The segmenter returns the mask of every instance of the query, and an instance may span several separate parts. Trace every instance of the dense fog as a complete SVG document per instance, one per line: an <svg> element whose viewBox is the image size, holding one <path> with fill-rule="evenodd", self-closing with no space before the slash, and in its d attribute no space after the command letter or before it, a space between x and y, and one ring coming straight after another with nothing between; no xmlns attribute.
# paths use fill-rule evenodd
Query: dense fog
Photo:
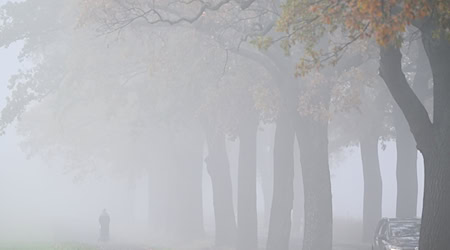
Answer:
<svg viewBox="0 0 450 250"><path fill-rule="evenodd" d="M450 4L445 0L384 1L380 0L320 1L298 0L279 1L265 0L154 0L30 0L0 1L0 249L106 249L141 250L145 249L328 250L450 250L450 125Z"/></svg>

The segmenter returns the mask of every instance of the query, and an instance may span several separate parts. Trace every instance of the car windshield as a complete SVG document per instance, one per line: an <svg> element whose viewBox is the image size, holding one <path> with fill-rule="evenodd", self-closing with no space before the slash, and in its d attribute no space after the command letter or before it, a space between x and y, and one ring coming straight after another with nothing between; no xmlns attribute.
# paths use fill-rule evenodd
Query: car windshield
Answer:
<svg viewBox="0 0 450 250"><path fill-rule="evenodd" d="M420 230L420 223L416 222L394 222L389 224L390 233L391 237L414 237L419 236Z"/></svg>

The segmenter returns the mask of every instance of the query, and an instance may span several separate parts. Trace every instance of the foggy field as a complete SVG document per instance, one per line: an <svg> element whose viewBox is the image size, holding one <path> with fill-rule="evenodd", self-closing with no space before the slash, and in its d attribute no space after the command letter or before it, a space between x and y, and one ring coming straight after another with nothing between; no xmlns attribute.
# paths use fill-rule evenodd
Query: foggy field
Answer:
<svg viewBox="0 0 450 250"><path fill-rule="evenodd" d="M88 245L90 244L65 243L57 244L44 244L17 244L5 245L0 248L0 250L211 250L229 250L232 248L224 248L216 247L212 248L208 247L191 247L169 248L148 247L144 246L122 245L118 244L102 245L101 246L94 244ZM361 244L357 245L339 244L335 246L334 245L333 250L368 250L371 248L369 246L365 246Z"/></svg>
<svg viewBox="0 0 450 250"><path fill-rule="evenodd" d="M20 245L22 244L0 246L1 250L5 249L12 250L170 250L165 248L153 248L147 247L129 246L125 245L105 246L101 246L85 244L71 243L65 244L28 244Z"/></svg>
<svg viewBox="0 0 450 250"><path fill-rule="evenodd" d="M450 1L445 0L0 0L0 250L354 250L450 250Z"/></svg>

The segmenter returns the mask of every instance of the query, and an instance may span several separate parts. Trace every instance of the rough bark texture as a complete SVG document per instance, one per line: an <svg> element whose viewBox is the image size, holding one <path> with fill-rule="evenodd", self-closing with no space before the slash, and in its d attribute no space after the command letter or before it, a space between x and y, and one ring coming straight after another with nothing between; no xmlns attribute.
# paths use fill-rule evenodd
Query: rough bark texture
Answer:
<svg viewBox="0 0 450 250"><path fill-rule="evenodd" d="M394 122L396 133L397 163L396 173L397 181L397 191L396 216L402 218L409 218L417 216L418 184L417 171L417 157L418 153L417 148L417 144L406 119L398 105L395 105L393 110ZM416 44L418 52L415 64L415 75L412 85L412 89L422 103L427 99L432 97L432 89L427 85L431 77L431 71L430 66L427 60L424 60L427 56L421 41L417 39Z"/></svg>
<svg viewBox="0 0 450 250"><path fill-rule="evenodd" d="M434 84L434 109L433 120L432 124L424 107L408 85L401 69L401 54L399 50L392 46L380 49L380 73L394 98L405 116L416 140L417 146L424 158L425 177L421 233L419 249L424 250L434 250L447 249L450 245L450 194L450 144L450 71L448 67L450 63L450 42L445 37L437 38L433 35L433 23L429 21L428 25L421 27L423 43L431 66Z"/></svg>
<svg viewBox="0 0 450 250"><path fill-rule="evenodd" d="M213 129L209 129L206 133L208 148L208 155L206 159L207 167L208 172L211 178L213 189L213 197L215 220L215 242L216 246L235 246L236 240L236 225L233 204L231 179L228 159L226 150L224 134Z"/></svg>
<svg viewBox="0 0 450 250"><path fill-rule="evenodd" d="M363 170L364 186L363 209L363 241L367 242L371 241L378 222L382 216L382 182L378 154L378 136L372 135L367 135L360 139L360 147Z"/></svg>
<svg viewBox="0 0 450 250"><path fill-rule="evenodd" d="M252 116L250 115L241 123L239 130L239 155L238 178L238 190L237 213L237 250L256 250L258 245L257 236L257 210L256 169L256 140L258 123L256 115Z"/></svg>
<svg viewBox="0 0 450 250"><path fill-rule="evenodd" d="M396 133L397 166L396 167L397 189L396 212L396 217L403 218L412 218L417 216L418 183L417 172L417 152L416 143L405 118L400 109L397 106L394 110L394 122Z"/></svg>
<svg viewBox="0 0 450 250"><path fill-rule="evenodd" d="M296 128L298 143L299 144L304 188L304 202L305 220L303 250L332 250L332 205L331 184L328 157L328 122L324 121L316 120L312 118L300 118Z"/></svg>
<svg viewBox="0 0 450 250"><path fill-rule="evenodd" d="M410 129L416 140L418 148L422 152L426 151L427 147L432 144L433 139L432 138L431 133L433 125L428 116L426 109L410 87L401 68L401 60L402 56L399 49L391 45L387 47L380 47L380 76L382 77L394 99L399 106L408 122Z"/></svg>
<svg viewBox="0 0 450 250"><path fill-rule="evenodd" d="M422 222L420 235L419 248L421 250L436 250L447 249L450 245L450 217L449 213L450 209L450 184L449 180L450 176L450 146L448 140L445 144L437 146L430 155L424 155L425 174Z"/></svg>
<svg viewBox="0 0 450 250"><path fill-rule="evenodd" d="M293 183L294 167L293 150L295 133L292 118L289 113L285 111L280 113L277 121L277 125L275 134L274 151L274 182L272 204L270 219L269 231L266 250L289 250L289 244L291 225L291 215L293 203Z"/></svg>
<svg viewBox="0 0 450 250"><path fill-rule="evenodd" d="M433 110L433 130L429 133L429 137L433 139L433 145L418 145L419 149L428 146L427 150L421 150L424 157L425 177L421 235L419 244L420 250L429 250L448 249L450 245L450 183L450 93L450 43L442 33L440 38L435 38L433 32L434 26L422 27L422 39L430 64L432 71L434 85L433 90L434 103Z"/></svg>

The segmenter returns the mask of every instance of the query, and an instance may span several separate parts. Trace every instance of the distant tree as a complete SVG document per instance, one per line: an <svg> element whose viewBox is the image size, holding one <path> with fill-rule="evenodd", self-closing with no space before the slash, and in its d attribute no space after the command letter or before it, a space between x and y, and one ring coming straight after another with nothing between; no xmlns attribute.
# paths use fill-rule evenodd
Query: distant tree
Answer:
<svg viewBox="0 0 450 250"><path fill-rule="evenodd" d="M361 155L363 171L364 186L363 205L363 240L370 241L373 235L373 231L382 215L382 181L378 153L380 141L392 139L392 123L390 118L391 108L390 96L387 89L380 85L377 75L373 73L373 69L379 65L373 58L359 67L343 73L339 79L344 82L341 88L341 93L336 93L336 100L346 100L343 106L338 113L332 116L330 124L331 130L330 141L332 153L338 154L344 148L350 146L359 146Z"/></svg>
<svg viewBox="0 0 450 250"><path fill-rule="evenodd" d="M98 40L82 39L99 33L91 33L90 24L84 19L78 22L75 18L67 21L59 31L67 34L67 38L48 42L47 46L63 46L73 53L56 55L67 57L70 63L60 68L60 72L77 76L77 79L68 79L67 84L79 89L79 95L86 98L84 107L72 99L68 88L51 75L39 78L29 75L24 76L25 80L45 84L53 79L56 84L45 89L35 89L35 85L26 86L20 83L16 85L34 93L42 92L42 99L31 99L19 106L16 101L23 97L24 92L14 93L2 119L5 126L21 115L17 108L25 110L33 100L41 101L36 107L44 109L54 109L54 103L43 104L55 95L68 102L76 102L65 111L64 118L69 117L74 108L84 112L80 120L89 119L95 96L105 94L105 101L98 117L106 128L121 121L120 141L114 134L101 133L97 130L89 131L90 136L86 137L79 128L66 129L72 120L68 120L61 124L65 132L87 141L77 144L71 141L50 142L48 147L58 148L61 144L80 151L80 158L85 158L89 154L95 159L100 156L98 142L110 141L115 149L101 154L103 160L111 160L120 155L122 163L135 147L144 145L159 153L159 161L144 155L145 160L153 163L150 168L165 168L169 174L179 170L179 176L187 176L186 168L182 167L190 156L181 152L186 151L196 155L200 153L191 147L176 150L178 146L192 140L179 131L189 131L190 127L186 128L180 124L195 124L195 120L203 125L209 147L208 170L214 180L216 216L224 223L216 223L218 230L217 244L234 245L235 226L230 182L225 148L220 145L227 135L238 136L243 144L240 162L243 166L240 181L241 186L239 211L243 211L241 227L244 232L248 231L255 237L244 237L242 241L252 241L253 247L257 246L256 231L256 133L259 117L252 98L254 85L263 83L267 77L261 73L248 74L260 70L237 58L235 54L230 55L210 41L208 37L191 29L180 27L173 33L162 35L164 28L158 27L144 35L137 31L141 26L126 31L121 29L121 36L107 41ZM172 200L190 197L201 193L196 191L187 196L180 197L180 191L174 191L174 187L163 185L152 189L164 190L169 197L156 209L160 212L182 214L178 209L187 208L185 204ZM26 10L33 3L25 2L18 5L7 5L5 18L20 20L20 16L15 16L17 9ZM164 221L167 231L179 235L193 233L187 231L173 232L174 228L182 228L181 217L176 221ZM29 50L30 55L39 55L49 67L60 64L62 60L51 61L47 52ZM150 141L142 144L130 140L130 148L120 144L121 140L129 140L130 134ZM173 163L172 156L164 157L172 148L185 162ZM196 33L199 39L184 43L185 50L180 46L172 46L184 37L191 39ZM211 54L226 55L222 63L216 63L216 57L206 57L206 51ZM161 135L175 137L176 144L162 143ZM44 28L37 25L32 36L45 34ZM50 1L40 4L40 8L59 6ZM35 128L23 127L24 133L37 134ZM152 181L158 182L157 171L150 170ZM47 12L37 16L40 22L50 16ZM44 137L29 139L38 145ZM123 120L116 120L118 112L124 115ZM179 60L179 56L196 59L192 60ZM14 21L7 31L15 31ZM88 152L84 151L86 145L90 145L92 150ZM88 95L83 92L85 88L93 91ZM45 69L35 70L45 75ZM195 126L190 133L197 134ZM158 218L176 218L169 215ZM123 165L117 167L121 170L126 170ZM181 190L188 192L190 187L186 187ZM152 201L151 207L159 206ZM48 11L62 11L57 8ZM65 156L72 156L71 151ZM74 23L79 25L75 30ZM86 130L93 128L87 125Z"/></svg>

